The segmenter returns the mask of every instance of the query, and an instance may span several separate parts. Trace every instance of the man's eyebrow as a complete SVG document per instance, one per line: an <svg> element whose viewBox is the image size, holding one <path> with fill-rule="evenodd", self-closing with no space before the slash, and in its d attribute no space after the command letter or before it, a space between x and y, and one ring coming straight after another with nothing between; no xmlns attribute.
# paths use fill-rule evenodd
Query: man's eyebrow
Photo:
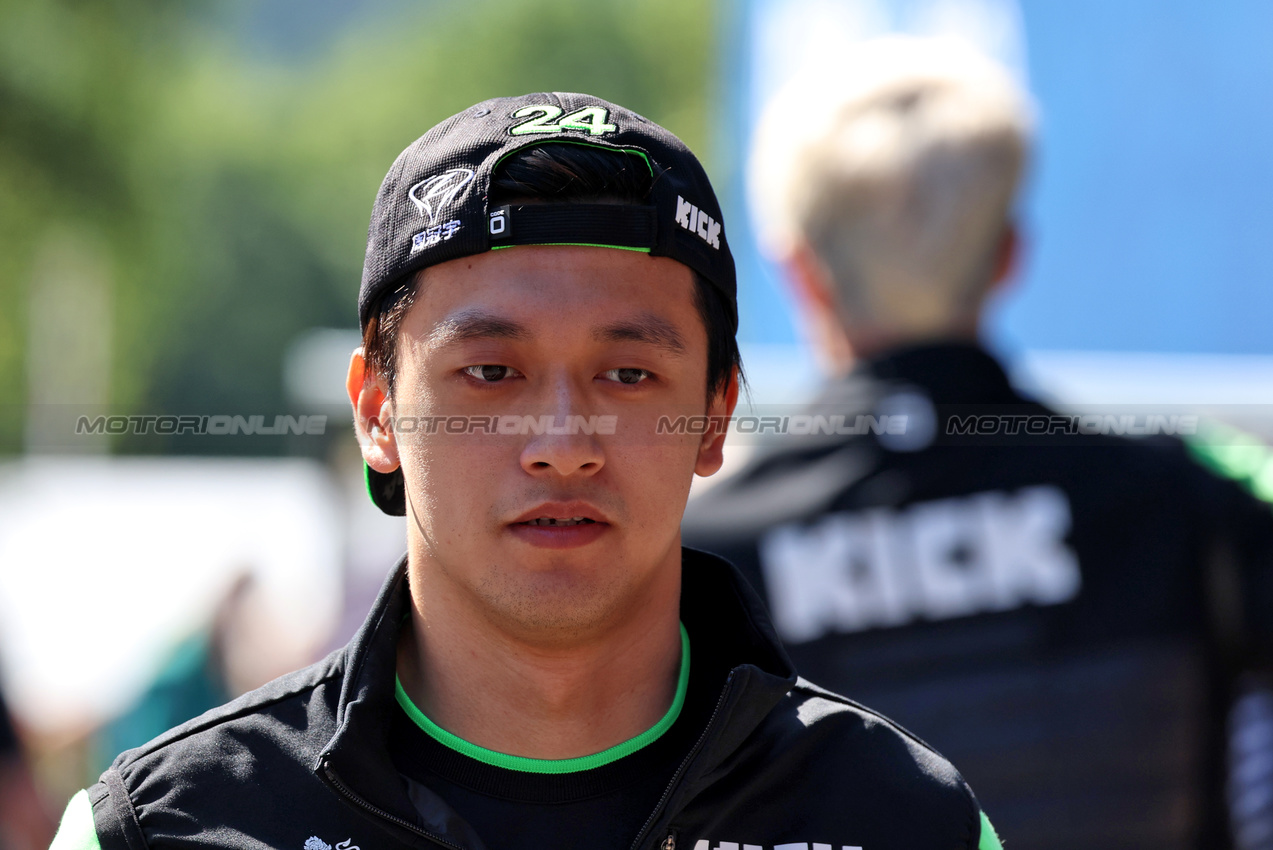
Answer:
<svg viewBox="0 0 1273 850"><path fill-rule="evenodd" d="M658 316L650 313L646 313L633 320L621 321L596 328L592 334L597 341L611 342L634 341L653 345L667 350L673 354L679 355L685 353L686 345L681 335L673 324Z"/></svg>
<svg viewBox="0 0 1273 850"><path fill-rule="evenodd" d="M474 339L497 339L528 340L532 334L524 327L513 321L485 311L467 311L448 318L436 326L429 334L429 343L434 346L443 346Z"/></svg>

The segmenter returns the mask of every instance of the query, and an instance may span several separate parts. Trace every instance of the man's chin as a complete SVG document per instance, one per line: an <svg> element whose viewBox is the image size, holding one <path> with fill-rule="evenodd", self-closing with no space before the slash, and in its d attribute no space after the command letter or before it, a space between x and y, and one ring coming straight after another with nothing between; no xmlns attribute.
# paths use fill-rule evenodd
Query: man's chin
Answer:
<svg viewBox="0 0 1273 850"><path fill-rule="evenodd" d="M592 583L579 581L558 571L550 573L538 573L533 581L518 582L515 586L505 586L485 598L487 611L503 630L527 642L548 645L590 640L597 633L613 626L616 616L622 616L625 595L613 587L599 588Z"/></svg>

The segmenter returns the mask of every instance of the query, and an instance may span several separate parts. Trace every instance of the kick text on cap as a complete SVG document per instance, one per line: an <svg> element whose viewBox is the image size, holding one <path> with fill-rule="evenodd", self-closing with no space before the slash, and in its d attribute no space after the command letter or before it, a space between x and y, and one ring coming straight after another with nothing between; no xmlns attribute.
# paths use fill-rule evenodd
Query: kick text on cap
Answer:
<svg viewBox="0 0 1273 850"><path fill-rule="evenodd" d="M719 250L720 246L719 238L722 225L705 212L678 195L677 202L676 222L684 228L696 234L714 248Z"/></svg>

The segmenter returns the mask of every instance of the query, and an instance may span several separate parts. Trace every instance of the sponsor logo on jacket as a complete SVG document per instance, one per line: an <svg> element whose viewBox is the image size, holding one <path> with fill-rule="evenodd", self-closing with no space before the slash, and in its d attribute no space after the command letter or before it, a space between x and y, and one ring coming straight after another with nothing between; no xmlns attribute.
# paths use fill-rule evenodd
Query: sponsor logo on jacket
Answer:
<svg viewBox="0 0 1273 850"><path fill-rule="evenodd" d="M304 843L303 850L333 850L332 846L317 836L310 836ZM352 839L348 838L336 845L337 850L361 850L358 846L352 844Z"/></svg>
<svg viewBox="0 0 1273 850"><path fill-rule="evenodd" d="M812 523L780 526L761 539L760 556L775 624L784 640L802 643L828 634L902 625L920 619L939 620L1013 609L1028 605L1057 605L1076 598L1082 582L1077 557L1065 541L1072 521L1066 493L1054 486L1034 486L1014 492L985 492L963 497L914 504L902 509L882 508L824 515Z"/></svg>

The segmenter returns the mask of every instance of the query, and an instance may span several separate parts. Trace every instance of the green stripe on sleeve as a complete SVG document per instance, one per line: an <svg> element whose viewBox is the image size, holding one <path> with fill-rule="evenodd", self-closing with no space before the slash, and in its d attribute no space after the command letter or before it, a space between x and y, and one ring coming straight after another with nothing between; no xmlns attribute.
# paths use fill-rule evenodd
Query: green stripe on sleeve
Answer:
<svg viewBox="0 0 1273 850"><path fill-rule="evenodd" d="M99 841L95 828L92 807L86 790L81 790L71 798L64 813L58 830L50 846L50 850L101 850Z"/></svg>
<svg viewBox="0 0 1273 850"><path fill-rule="evenodd" d="M994 828L991 824L986 814L983 811L980 815L980 838L978 846L978 850L1003 850L1001 842Z"/></svg>
<svg viewBox="0 0 1273 850"><path fill-rule="evenodd" d="M1197 436L1186 441L1186 445L1194 457L1214 472L1237 482L1258 498L1267 502L1273 502L1273 450L1260 438L1218 422L1204 421Z"/></svg>

